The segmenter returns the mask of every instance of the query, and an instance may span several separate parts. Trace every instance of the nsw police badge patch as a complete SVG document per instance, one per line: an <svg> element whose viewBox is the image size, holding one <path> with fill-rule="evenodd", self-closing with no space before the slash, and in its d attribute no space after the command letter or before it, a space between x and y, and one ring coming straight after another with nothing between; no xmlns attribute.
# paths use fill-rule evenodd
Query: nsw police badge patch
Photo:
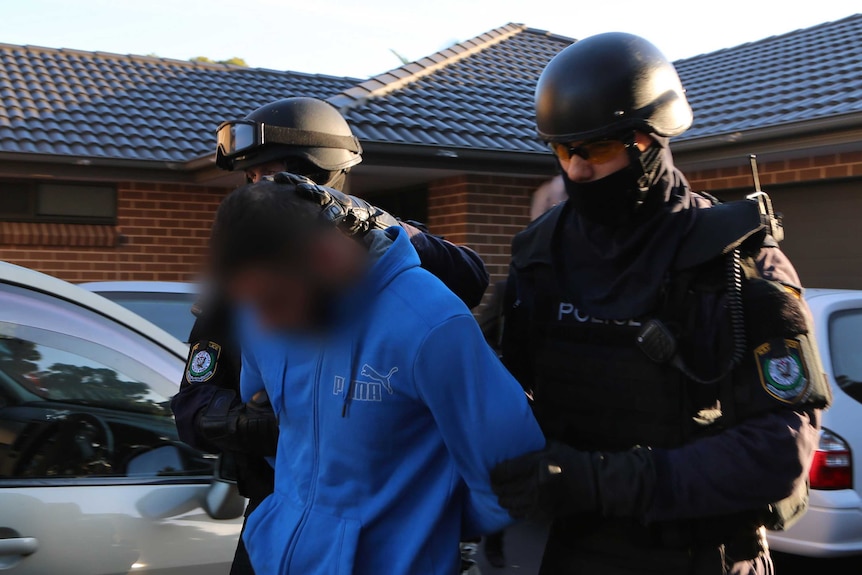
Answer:
<svg viewBox="0 0 862 575"><path fill-rule="evenodd" d="M191 351L186 371L186 378L189 383L200 383L205 382L212 378L215 374L218 366L218 361L221 351L221 346L212 341L196 343Z"/></svg>
<svg viewBox="0 0 862 575"><path fill-rule="evenodd" d="M780 401L791 404L797 403L807 394L810 382L800 344L795 340L785 340L781 342L765 343L755 349L754 353L757 361L762 386L769 394Z"/></svg>

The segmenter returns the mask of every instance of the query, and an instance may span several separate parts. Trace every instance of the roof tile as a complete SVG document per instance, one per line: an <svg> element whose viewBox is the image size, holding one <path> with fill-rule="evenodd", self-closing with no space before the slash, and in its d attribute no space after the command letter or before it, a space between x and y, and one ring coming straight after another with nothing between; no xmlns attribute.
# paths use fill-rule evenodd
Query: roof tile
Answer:
<svg viewBox="0 0 862 575"><path fill-rule="evenodd" d="M862 98L850 94L862 92L862 15L855 15L844 19L675 62L695 113L694 125L680 140L752 130L790 123L814 120L837 114L862 113Z"/></svg>
<svg viewBox="0 0 862 575"><path fill-rule="evenodd" d="M195 63L139 56L131 56L0 44L0 125L12 130L0 130L0 151L62 155L82 155L120 159L157 159L182 163L212 152L214 127L225 119L244 115L251 109L282 97L308 95L325 98L356 84L355 79Z"/></svg>
<svg viewBox="0 0 862 575"><path fill-rule="evenodd" d="M250 109L284 96L305 95L324 97L342 108L361 140L507 151L548 152L534 134L533 91L540 73L550 59L574 40L516 24L509 24L363 82L354 79L196 63L163 59L0 44L0 151L156 160L184 162L211 153L213 128L224 119L244 115ZM725 134L846 114L862 113L862 14L845 19L676 62L695 113L695 124L681 139Z"/></svg>

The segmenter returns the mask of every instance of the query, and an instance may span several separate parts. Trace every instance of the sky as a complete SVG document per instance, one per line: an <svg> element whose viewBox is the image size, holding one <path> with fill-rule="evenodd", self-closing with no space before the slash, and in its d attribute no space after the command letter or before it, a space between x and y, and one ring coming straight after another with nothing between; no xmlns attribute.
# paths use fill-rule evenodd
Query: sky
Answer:
<svg viewBox="0 0 862 575"><path fill-rule="evenodd" d="M512 21L568 37L581 38L601 32L622 31L643 35L675 60L846 17L862 10L859 0L821 0L802 2L767 0L640 0L403 0L0 0L0 42L132 54L151 54L180 60L202 55L216 60L242 57L250 66L364 78L401 65L393 51L414 60Z"/></svg>

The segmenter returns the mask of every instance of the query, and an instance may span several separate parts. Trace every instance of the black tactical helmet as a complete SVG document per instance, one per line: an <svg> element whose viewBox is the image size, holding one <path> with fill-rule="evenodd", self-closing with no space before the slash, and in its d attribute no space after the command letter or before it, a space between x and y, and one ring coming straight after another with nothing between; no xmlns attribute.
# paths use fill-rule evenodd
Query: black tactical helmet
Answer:
<svg viewBox="0 0 862 575"><path fill-rule="evenodd" d="M538 81L535 97L538 133L543 140L551 142L571 142L616 135L635 129L665 137L678 136L691 126L693 115L675 68L654 45L640 37L623 33L605 33L581 40L563 50L550 61Z"/></svg>
<svg viewBox="0 0 862 575"><path fill-rule="evenodd" d="M306 97L293 97L280 100L258 108L241 120L224 122L218 127L216 165L225 170L244 170L253 166L273 161L297 158L308 162L323 172L335 172L344 170L361 162L361 146L344 118L335 107L322 100Z"/></svg>

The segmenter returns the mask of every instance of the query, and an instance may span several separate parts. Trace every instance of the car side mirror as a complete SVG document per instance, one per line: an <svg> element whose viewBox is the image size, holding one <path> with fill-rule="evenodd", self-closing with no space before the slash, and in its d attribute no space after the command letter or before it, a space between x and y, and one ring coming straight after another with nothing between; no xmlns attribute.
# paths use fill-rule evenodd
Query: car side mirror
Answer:
<svg viewBox="0 0 862 575"><path fill-rule="evenodd" d="M246 499L239 494L236 482L236 467L235 462L229 454L224 454L219 457L211 483L201 506L211 518L219 520L226 520L240 517L243 513L247 503Z"/></svg>
<svg viewBox="0 0 862 575"><path fill-rule="evenodd" d="M221 456L215 466L214 473L209 485L202 483L164 486L149 491L136 502L136 507L141 516L153 519L163 519L183 514L201 507L211 518L219 520L234 519L243 515L247 500L239 494L235 479L235 465ZM183 469L181 450L174 445L166 445L144 453L134 458L128 465L129 474L150 477L157 475L159 470L170 469Z"/></svg>

